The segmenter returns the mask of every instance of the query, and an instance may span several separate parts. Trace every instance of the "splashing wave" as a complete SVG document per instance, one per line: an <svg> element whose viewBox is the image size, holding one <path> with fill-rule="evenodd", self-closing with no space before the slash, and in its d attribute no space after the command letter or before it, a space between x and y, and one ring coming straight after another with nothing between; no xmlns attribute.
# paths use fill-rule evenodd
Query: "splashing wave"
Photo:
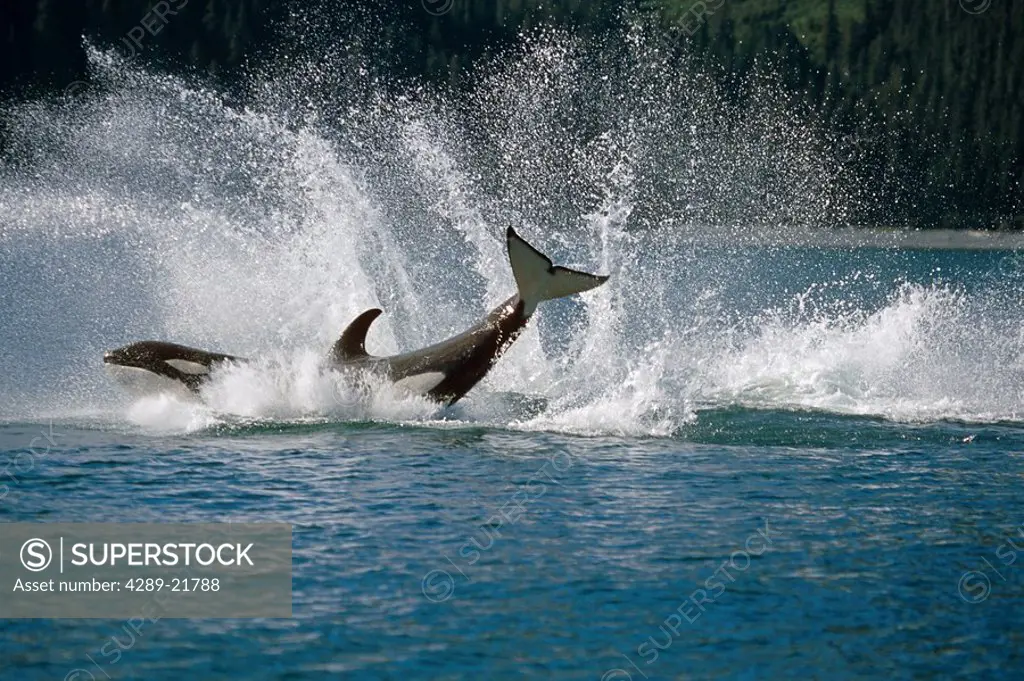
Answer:
<svg viewBox="0 0 1024 681"><path fill-rule="evenodd" d="M21 414L117 403L97 361L103 349L151 336L260 358L255 365L223 371L209 386L202 405L154 399L125 406L130 421L149 427L206 428L231 416L265 419L469 420L519 428L633 435L671 435L708 408L820 409L904 419L1017 419L1024 384L1012 295L997 302L943 285L905 283L860 300L843 287L860 274L824 271L812 286L791 294L784 263L800 268L804 257L770 245L754 251L735 246L744 234L847 224L857 208L858 190L829 151L829 139L769 77L752 79L740 101L723 93L705 66L669 48L640 24L615 37L585 39L553 29L540 29L486 67L468 94L378 79L352 51L335 50L330 60L311 55L251 77L249 108L232 108L212 89L126 63L112 51L89 48L94 86L82 96L11 106L1 115L14 143L0 172L0 257L12 280L0 301L11 322L5 335L3 407ZM423 345L462 330L514 289L500 235L512 223L564 263L613 273L612 283L576 301L552 303L470 399L451 412L380 389L370 396L348 395L319 360L349 319L371 305L387 310L368 342L380 354ZM510 392L536 397L528 409L508 408ZM697 248L691 236L711 234L711 246Z"/></svg>

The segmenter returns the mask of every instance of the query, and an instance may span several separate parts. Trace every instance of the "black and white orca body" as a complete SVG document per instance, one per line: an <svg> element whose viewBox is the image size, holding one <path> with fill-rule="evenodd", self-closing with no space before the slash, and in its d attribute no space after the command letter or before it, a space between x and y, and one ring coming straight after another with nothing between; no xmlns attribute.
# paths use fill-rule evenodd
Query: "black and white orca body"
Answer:
<svg viewBox="0 0 1024 681"><path fill-rule="evenodd" d="M348 326L332 350L331 360L339 369L364 368L385 376L400 387L448 405L454 404L487 375L495 363L521 333L540 302L571 295L592 289L604 283L608 278L553 265L552 261L525 241L510 227L506 234L509 257L519 292L495 308L482 321L460 334L434 345L412 352L386 357L376 357L368 354L365 348L366 335L373 321L383 312L379 309L370 309L360 315Z"/></svg>
<svg viewBox="0 0 1024 681"><path fill-rule="evenodd" d="M158 341L142 341L105 353L103 359L109 373L130 392L137 394L150 394L164 392L196 394L214 369L227 362L245 362L242 358L220 353L214 353L176 344Z"/></svg>
<svg viewBox="0 0 1024 681"><path fill-rule="evenodd" d="M525 241L510 227L506 234L508 253L518 292L494 309L479 323L452 338L416 351L385 357L370 356L365 349L367 331L382 311L376 308L365 311L347 327L330 352L328 360L332 367L344 371L366 371L386 378L405 391L424 396L447 405L454 404L486 376L495 363L523 331L540 302L580 293L602 285L608 278L553 265L552 261ZM242 358L163 342L143 341L106 353L103 360L123 382L130 383L122 372L140 372L193 393L197 393L216 367L227 362L245 362ZM155 382L148 380L140 390L151 392Z"/></svg>

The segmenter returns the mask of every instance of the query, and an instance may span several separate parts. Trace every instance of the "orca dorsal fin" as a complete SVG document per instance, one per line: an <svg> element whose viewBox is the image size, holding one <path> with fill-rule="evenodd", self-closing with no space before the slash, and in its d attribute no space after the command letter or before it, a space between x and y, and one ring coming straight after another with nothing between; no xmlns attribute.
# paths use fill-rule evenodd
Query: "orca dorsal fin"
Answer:
<svg viewBox="0 0 1024 681"><path fill-rule="evenodd" d="M333 347L332 354L334 359L339 362L358 360L369 356L365 348L365 339L371 325L383 311L377 308L373 308L364 312L349 324Z"/></svg>

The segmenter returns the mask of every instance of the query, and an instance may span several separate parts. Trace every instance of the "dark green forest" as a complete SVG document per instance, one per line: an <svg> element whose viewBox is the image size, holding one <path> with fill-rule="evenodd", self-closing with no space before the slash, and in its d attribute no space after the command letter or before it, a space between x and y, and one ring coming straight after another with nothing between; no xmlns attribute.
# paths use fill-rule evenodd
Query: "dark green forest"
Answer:
<svg viewBox="0 0 1024 681"><path fill-rule="evenodd" d="M551 22L591 34L613 29L625 10L653 15L679 50L697 50L727 85L766 65L813 108L822 121L857 152L853 157L867 183L895 173L906 178L898 190L878 186L881 209L861 222L914 227L1024 229L1024 3L996 0L637 0L625 2L573 0L338 0L330 11L356 18L339 30L355 30L359 22L374 26L375 53L383 67L403 76L418 76L462 87L479 58L515 41L517 35L540 23ZM281 30L318 3L283 0L7 0L0 8L0 90L6 98L39 95L87 77L83 36L164 68L205 72L229 87L244 65L271 58Z"/></svg>

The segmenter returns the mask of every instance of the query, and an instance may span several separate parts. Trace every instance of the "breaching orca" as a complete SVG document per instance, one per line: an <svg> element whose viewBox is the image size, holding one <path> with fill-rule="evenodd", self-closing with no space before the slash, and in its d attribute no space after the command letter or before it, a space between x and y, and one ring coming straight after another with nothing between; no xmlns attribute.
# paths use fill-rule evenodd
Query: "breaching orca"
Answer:
<svg viewBox="0 0 1024 681"><path fill-rule="evenodd" d="M213 369L226 362L245 362L242 358L220 353L214 353L176 344L158 341L142 341L105 353L103 359L109 371L118 381L132 392L143 394L165 391L180 392L183 388L196 394Z"/></svg>
<svg viewBox="0 0 1024 681"><path fill-rule="evenodd" d="M343 370L366 370L385 377L404 389L448 405L455 403L480 381L521 333L540 302L584 292L603 284L608 278L553 265L551 260L520 237L510 226L506 235L508 253L518 292L493 310L479 323L460 334L434 345L412 352L385 357L371 356L365 349L366 336L372 323L383 311L376 308L365 311L349 324L333 347L328 358L332 367ZM103 360L117 369L141 369L197 392L212 370L224 362L245 362L242 358L219 353L211 353L184 346L153 341L143 341L106 353Z"/></svg>
<svg viewBox="0 0 1024 681"><path fill-rule="evenodd" d="M518 292L493 310L482 321L457 336L420 350L388 357L373 357L365 350L365 338L371 324L383 311L376 308L365 311L349 325L332 349L331 360L338 367L363 367L382 374L400 386L448 405L455 403L480 381L523 330L540 302L567 296L592 289L604 283L608 277L590 274L554 265L550 259L525 241L510 227L507 231L507 249Z"/></svg>

